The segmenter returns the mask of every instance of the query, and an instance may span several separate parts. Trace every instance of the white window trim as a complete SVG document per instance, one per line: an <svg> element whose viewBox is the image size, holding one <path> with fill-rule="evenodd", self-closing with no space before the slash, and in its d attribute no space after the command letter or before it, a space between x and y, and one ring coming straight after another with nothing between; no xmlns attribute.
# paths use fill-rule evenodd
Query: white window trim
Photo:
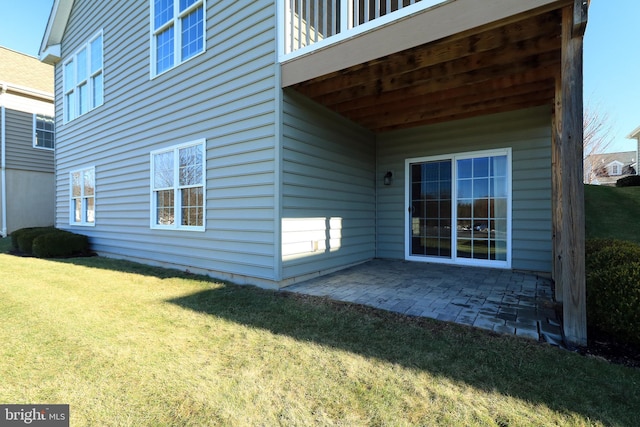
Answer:
<svg viewBox="0 0 640 427"><path fill-rule="evenodd" d="M55 139L56 134L55 127L55 117L50 115L38 113L33 113L33 136L32 145L34 149L50 151L55 151L56 142ZM42 116L51 118L54 120L53 143L53 148L46 147L37 145L37 116Z"/></svg>
<svg viewBox="0 0 640 427"><path fill-rule="evenodd" d="M622 169L624 165L622 162L615 160L607 165L608 170L607 172L612 176L618 176L622 175Z"/></svg>
<svg viewBox="0 0 640 427"><path fill-rule="evenodd" d="M152 151L150 154L150 228L158 230L170 230L189 231L204 232L206 229L206 180L206 138L183 143ZM162 153L173 152L175 157L180 149L194 146L200 146L202 151L202 157L203 161L202 170L203 208L203 226L189 226L181 225L182 213L177 201L180 200L179 195L180 186L176 184L179 182L179 168L174 167L174 207L175 217L174 224L170 225L162 225L156 223L155 218L157 211L157 200L154 196L155 191L154 189L155 185L154 181L155 175L154 156Z"/></svg>
<svg viewBox="0 0 640 427"><path fill-rule="evenodd" d="M508 148L456 153L450 154L405 159L405 206L404 213L405 259L412 261L484 267L510 269L512 264L512 183L513 179L512 168L512 148ZM457 235L457 228L453 225L457 223L457 210L454 203L457 198L453 196L457 194L457 167L456 160L472 158L493 156L506 155L507 159L507 237L507 257L506 261L465 258L458 258L456 249ZM411 176L409 172L411 164L429 161L448 160L452 160L452 212L451 219L452 243L451 258L447 258L431 256L416 256L411 254L411 239L410 215L411 199Z"/></svg>
<svg viewBox="0 0 640 427"><path fill-rule="evenodd" d="M88 113L104 104L104 84L105 80L104 63L104 41L103 30L101 29L85 43L78 48L71 56L64 61L62 66L63 74L63 87L62 92L63 114L64 124L72 121ZM85 113L79 114L79 102L77 76L77 56L83 49L87 51L86 69L86 82L89 99L89 104ZM97 71L91 74L91 53L90 46L93 41L100 37L102 38L102 67ZM103 86L103 93L101 99L101 103L91 107L92 102L93 86L94 79L98 74L102 74ZM73 90L67 91L67 77L65 69L70 62L74 62L74 85ZM70 118L68 117L66 101L67 94L73 92L74 94L74 116Z"/></svg>
<svg viewBox="0 0 640 427"><path fill-rule="evenodd" d="M78 226L95 227L95 225L97 214L97 182L95 170L95 166L76 169L69 172L69 225ZM75 208L73 194L73 174L77 172L81 173L82 180L84 180L84 172L90 170L93 172L94 182L94 195L88 197L93 197L94 201L94 221L90 222L86 221L84 213L86 208L85 203L84 188L83 181L81 184L81 189L82 193L81 197L82 201L82 221L78 222L75 221Z"/></svg>
<svg viewBox="0 0 640 427"><path fill-rule="evenodd" d="M164 25L159 28L161 29L156 30L154 21L155 15L155 7L154 0L150 0L150 45L151 49L150 56L150 80L169 72L180 65L189 61L205 53L207 49L207 37L206 33L207 25L207 11L206 0L201 0L197 1L183 12L179 13L179 0L173 0L174 8L174 17ZM203 12L203 50L184 61L180 60L182 33L182 18L200 6L202 4ZM173 66L159 73L156 70L156 61L157 57L156 42L156 34L169 27L174 26L174 62ZM168 24L172 21L172 25Z"/></svg>

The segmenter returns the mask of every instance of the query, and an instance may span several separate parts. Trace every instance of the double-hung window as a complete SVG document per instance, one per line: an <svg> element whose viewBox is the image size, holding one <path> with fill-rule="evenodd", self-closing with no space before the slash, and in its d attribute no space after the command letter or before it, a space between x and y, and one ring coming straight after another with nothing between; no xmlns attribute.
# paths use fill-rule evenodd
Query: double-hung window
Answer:
<svg viewBox="0 0 640 427"><path fill-rule="evenodd" d="M53 117L39 114L34 114L34 134L33 147L38 148L51 149L51 150L55 148L55 122Z"/></svg>
<svg viewBox="0 0 640 427"><path fill-rule="evenodd" d="M205 51L205 0L151 0L151 16L152 62L152 76L158 75Z"/></svg>
<svg viewBox="0 0 640 427"><path fill-rule="evenodd" d="M91 226L95 225L95 169L91 167L83 169L70 172L70 178L71 186L70 190L71 194L70 201L70 225L78 225Z"/></svg>
<svg viewBox="0 0 640 427"><path fill-rule="evenodd" d="M179 229L203 231L205 226L205 139L151 152L151 227L163 229Z"/></svg>
<svg viewBox="0 0 640 427"><path fill-rule="evenodd" d="M64 115L65 123L72 120L103 104L104 99L103 52L103 37L101 31L86 43L70 58L63 64L64 98Z"/></svg>

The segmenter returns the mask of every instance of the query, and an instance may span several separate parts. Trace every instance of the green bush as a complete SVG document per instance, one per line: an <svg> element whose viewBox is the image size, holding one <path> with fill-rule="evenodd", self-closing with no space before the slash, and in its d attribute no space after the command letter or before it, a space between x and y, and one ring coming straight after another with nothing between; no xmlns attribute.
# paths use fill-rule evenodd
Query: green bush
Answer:
<svg viewBox="0 0 640 427"><path fill-rule="evenodd" d="M596 270L588 275L587 298L587 314L590 324L620 341L640 345L640 262L635 261L624 264Z"/></svg>
<svg viewBox="0 0 640 427"><path fill-rule="evenodd" d="M640 246L629 242L606 239L587 240L586 249L587 295L587 318L589 326L609 335L619 341L640 345Z"/></svg>
<svg viewBox="0 0 640 427"><path fill-rule="evenodd" d="M62 230L55 230L55 231L40 235L33 240L33 254L40 258L44 258L65 257L73 255L86 255L89 251L89 242L87 236L76 234Z"/></svg>
<svg viewBox="0 0 640 427"><path fill-rule="evenodd" d="M24 253L28 254L32 254L32 246L33 242L37 237L51 232L57 230L53 227L33 227L35 228L30 228L18 230L11 235L18 234L15 238L16 244L14 248ZM12 236L12 244L14 240Z"/></svg>
<svg viewBox="0 0 640 427"><path fill-rule="evenodd" d="M22 228L19 230L14 231L9 237L11 237L11 249L18 251L18 239L20 235L33 230L40 230L49 229L49 230L53 227L29 227L27 228Z"/></svg>
<svg viewBox="0 0 640 427"><path fill-rule="evenodd" d="M625 187L640 186L640 175L632 175L625 177L621 178L616 181L616 187Z"/></svg>
<svg viewBox="0 0 640 427"><path fill-rule="evenodd" d="M587 260L587 264L588 266L589 257L592 256L604 248L612 246L620 242L614 239L604 238L594 238L592 239L587 239L585 243L585 253Z"/></svg>
<svg viewBox="0 0 640 427"><path fill-rule="evenodd" d="M640 261L640 246L632 242L609 239L587 239L585 249L585 265L587 273L591 271L595 271L602 268L607 268L613 266L622 265L632 261Z"/></svg>

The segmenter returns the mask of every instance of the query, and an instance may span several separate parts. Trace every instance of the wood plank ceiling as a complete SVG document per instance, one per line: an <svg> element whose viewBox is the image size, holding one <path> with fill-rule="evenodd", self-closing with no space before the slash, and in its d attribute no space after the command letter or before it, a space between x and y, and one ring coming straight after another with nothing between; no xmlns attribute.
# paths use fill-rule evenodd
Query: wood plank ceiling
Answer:
<svg viewBox="0 0 640 427"><path fill-rule="evenodd" d="M560 74L561 46L561 11L557 10L531 16L487 29L481 29L459 36L444 39L397 53L294 85L294 89L321 104L375 132L381 132L542 105L553 106L555 89L555 76Z"/></svg>

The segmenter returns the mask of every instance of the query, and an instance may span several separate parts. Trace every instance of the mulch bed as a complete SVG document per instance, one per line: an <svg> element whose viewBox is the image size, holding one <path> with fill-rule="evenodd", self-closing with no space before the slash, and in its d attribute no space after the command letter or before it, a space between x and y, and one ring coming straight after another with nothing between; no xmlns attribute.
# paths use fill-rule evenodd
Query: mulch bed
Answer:
<svg viewBox="0 0 640 427"><path fill-rule="evenodd" d="M588 329L588 347L579 349L579 353L585 355L600 358L612 363L618 364L634 368L640 368L640 348L630 344L617 342L608 335L596 330Z"/></svg>
<svg viewBox="0 0 640 427"><path fill-rule="evenodd" d="M77 258L92 257L99 256L94 252L84 252L80 253L76 253L71 255L55 257L55 259L62 259ZM12 249L8 251L8 254L15 256L29 258L38 258L34 255L29 253L23 252L19 250Z"/></svg>

